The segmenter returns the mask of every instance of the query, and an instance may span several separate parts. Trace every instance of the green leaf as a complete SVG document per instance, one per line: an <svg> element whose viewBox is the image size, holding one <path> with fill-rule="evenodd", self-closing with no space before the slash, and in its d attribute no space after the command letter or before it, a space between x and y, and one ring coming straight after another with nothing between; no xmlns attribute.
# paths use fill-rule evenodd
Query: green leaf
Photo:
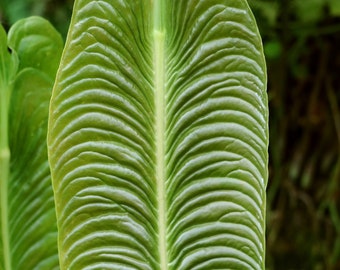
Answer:
<svg viewBox="0 0 340 270"><path fill-rule="evenodd" d="M15 48L20 58L20 69L23 69L27 67L31 67L42 71L47 74L53 79L58 68L61 55L61 51L63 47L63 41L60 34L56 30L48 21L40 17L32 16L32 17L18 21L12 26L8 34L9 44L10 48Z"/></svg>
<svg viewBox="0 0 340 270"><path fill-rule="evenodd" d="M19 71L15 76L11 85L11 92L9 105L7 113L8 130L1 134L1 139L7 132L10 157L9 174L7 178L1 177L1 222L2 228L1 235L3 240L0 258L0 264L4 265L4 269L58 269L57 231L55 209L47 153L46 139L49 102L56 72L56 68L62 52L62 38L47 21L37 16L18 21L10 30L8 36L8 44L18 56L19 62Z"/></svg>
<svg viewBox="0 0 340 270"><path fill-rule="evenodd" d="M79 0L75 4L69 32L51 100L48 137L49 155L56 203L59 235L59 251L61 269L169 269L177 270L206 269L264 269L265 189L267 178L268 115L266 89L266 72L261 41L253 16L244 0L157 1L145 0L101 1Z"/></svg>

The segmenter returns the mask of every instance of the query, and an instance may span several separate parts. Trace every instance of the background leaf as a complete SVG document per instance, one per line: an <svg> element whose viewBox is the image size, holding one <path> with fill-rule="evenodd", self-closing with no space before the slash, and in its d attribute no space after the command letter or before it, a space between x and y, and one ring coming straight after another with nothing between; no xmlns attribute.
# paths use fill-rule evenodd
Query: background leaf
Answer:
<svg viewBox="0 0 340 270"><path fill-rule="evenodd" d="M20 59L19 68L21 70L27 67L32 67L45 73L53 79L59 64L63 43L61 36L48 21L40 17L34 16L27 19L20 20L12 26L8 34L8 46L15 49L18 54Z"/></svg>
<svg viewBox="0 0 340 270"><path fill-rule="evenodd" d="M75 8L65 49L52 97L49 127L49 156L56 199L59 234L60 261L62 269L203 269L264 269L264 221L268 134L267 123L266 71L259 33L246 1L207 1L80 1L75 2Z"/></svg>
<svg viewBox="0 0 340 270"><path fill-rule="evenodd" d="M47 21L37 16L18 21L10 30L8 36L8 43L12 50L17 53L19 60L19 70L13 82L9 110L9 145L11 154L10 167L10 173L8 183L4 184L5 179L1 179L2 191L6 187L4 193L6 197L5 203L1 205L2 209L7 214L2 217L2 224L6 223L7 227L1 234L8 234L8 239L9 256L0 256L0 261L6 259L11 265L11 269L58 269L57 232L54 204L47 154L46 141L48 110L48 106L55 75L63 44L61 37Z"/></svg>

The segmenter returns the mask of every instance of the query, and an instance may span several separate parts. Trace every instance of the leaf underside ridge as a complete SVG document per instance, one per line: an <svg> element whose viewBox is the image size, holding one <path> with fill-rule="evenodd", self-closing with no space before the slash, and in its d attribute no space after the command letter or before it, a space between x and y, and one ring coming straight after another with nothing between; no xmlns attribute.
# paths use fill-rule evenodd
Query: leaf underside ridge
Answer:
<svg viewBox="0 0 340 270"><path fill-rule="evenodd" d="M51 102L49 130L49 152L58 218L60 258L63 269L243 269L260 269L264 267L264 215L267 156L267 108L265 67L260 39L254 20L245 1L236 0L166 1L100 1L80 0L75 2L75 10Z"/></svg>

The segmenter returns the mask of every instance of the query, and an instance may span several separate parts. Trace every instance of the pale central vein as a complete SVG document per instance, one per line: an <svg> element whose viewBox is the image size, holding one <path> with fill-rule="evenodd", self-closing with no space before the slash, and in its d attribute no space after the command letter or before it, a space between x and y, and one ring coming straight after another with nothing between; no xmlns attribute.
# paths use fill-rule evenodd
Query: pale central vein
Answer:
<svg viewBox="0 0 340 270"><path fill-rule="evenodd" d="M160 269L164 270L168 269L167 249L166 240L166 226L167 222L166 213L165 180L165 152L164 148L165 140L165 125L164 121L165 117L164 86L164 33L155 29L154 36L154 54L155 82L155 93L156 133L156 168L157 190L158 212L159 245Z"/></svg>
<svg viewBox="0 0 340 270"><path fill-rule="evenodd" d="M8 97L6 94L9 92L5 88L0 86L0 145L0 195L1 227L2 243L4 267L7 270L11 269L10 249L9 240L9 235L8 212L8 194L7 196L8 188L9 171L10 161L10 152L8 144Z"/></svg>

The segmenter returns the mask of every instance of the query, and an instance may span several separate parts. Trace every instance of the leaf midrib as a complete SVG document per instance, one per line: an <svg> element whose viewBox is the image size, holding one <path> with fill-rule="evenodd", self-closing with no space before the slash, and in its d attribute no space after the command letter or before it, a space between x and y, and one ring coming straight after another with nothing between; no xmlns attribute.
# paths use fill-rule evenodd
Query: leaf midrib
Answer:
<svg viewBox="0 0 340 270"><path fill-rule="evenodd" d="M164 126L164 77L164 33L156 30L154 34L155 49L154 54L155 59L154 63L155 73L155 100L156 126L155 130L156 140L156 168L157 190L158 212L159 245L160 261L161 269L167 269L167 261L166 238L166 214L165 191L165 176L164 143L165 139L164 132L165 131Z"/></svg>
<svg viewBox="0 0 340 270"><path fill-rule="evenodd" d="M164 76L165 72L164 57L164 39L163 16L164 7L162 1L163 0L157 0L154 4L154 29L153 33L154 43L154 68L155 114L156 157L156 180L157 190L158 212L158 228L160 269L164 270L168 269L167 246L166 241L167 223L166 210L165 165L165 152L164 148L165 136L165 93L164 84L165 80Z"/></svg>
<svg viewBox="0 0 340 270"><path fill-rule="evenodd" d="M3 250L3 256L4 266L6 270L10 270L11 268L10 250L9 241L9 235L8 212L8 194L7 196L8 189L9 173L10 157L10 153L8 141L8 126L9 96L8 98L9 89L5 89L8 87L0 86L0 135L0 197L1 199L0 203L1 207L1 230Z"/></svg>

